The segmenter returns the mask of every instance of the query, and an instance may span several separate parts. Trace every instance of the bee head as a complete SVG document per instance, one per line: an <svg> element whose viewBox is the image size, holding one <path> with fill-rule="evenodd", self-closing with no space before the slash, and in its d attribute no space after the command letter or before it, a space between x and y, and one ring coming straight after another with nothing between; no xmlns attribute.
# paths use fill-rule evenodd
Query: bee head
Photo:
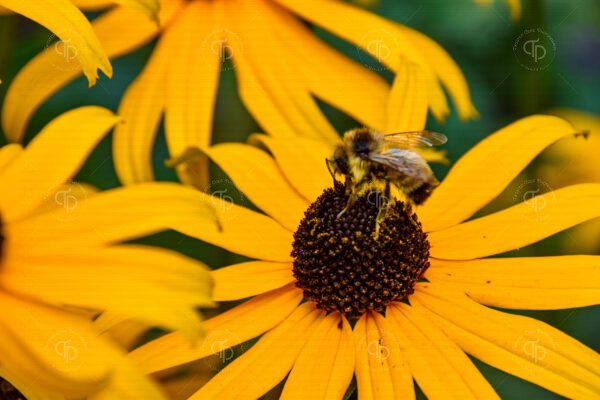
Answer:
<svg viewBox="0 0 600 400"><path fill-rule="evenodd" d="M364 160L368 158L368 155L376 150L378 146L377 135L370 128L359 128L347 132L345 136L345 141L349 147L352 154Z"/></svg>
<svg viewBox="0 0 600 400"><path fill-rule="evenodd" d="M348 160L344 146L340 144L340 145L336 146L333 156L331 160L329 160L334 169L333 173L339 173L345 175L349 175L349 169Z"/></svg>

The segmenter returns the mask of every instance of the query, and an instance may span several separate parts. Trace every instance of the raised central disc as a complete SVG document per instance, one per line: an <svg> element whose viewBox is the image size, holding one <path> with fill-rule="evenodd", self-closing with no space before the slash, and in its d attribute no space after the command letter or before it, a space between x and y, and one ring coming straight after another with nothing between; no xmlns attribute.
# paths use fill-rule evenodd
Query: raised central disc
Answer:
<svg viewBox="0 0 600 400"><path fill-rule="evenodd" d="M334 188L326 190L307 210L294 236L292 256L294 257L293 270L297 286L303 290L305 297L315 302L319 308L329 311L338 311L348 316L360 316L367 310L384 311L387 304L395 300L400 300L412 293L414 284L429 266L429 244L420 224L408 205L398 201L388 211L385 219L381 224L377 240L373 235L379 202L377 193L369 193L362 197L341 216L337 216L347 203L344 185L337 183Z"/></svg>

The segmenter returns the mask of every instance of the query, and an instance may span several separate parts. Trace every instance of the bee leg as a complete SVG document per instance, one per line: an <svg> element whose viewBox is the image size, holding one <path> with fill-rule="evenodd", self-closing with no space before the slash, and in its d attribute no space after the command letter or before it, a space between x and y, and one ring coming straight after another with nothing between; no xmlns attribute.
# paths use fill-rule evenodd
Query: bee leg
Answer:
<svg viewBox="0 0 600 400"><path fill-rule="evenodd" d="M333 180L335 184L336 179L335 178L335 174L332 169L332 165L333 161L327 158L325 159L327 168L329 172L333 179Z"/></svg>
<svg viewBox="0 0 600 400"><path fill-rule="evenodd" d="M339 213L338 212L337 218L339 218L355 203L358 198L358 196L357 191L354 190L350 193L348 201L344 209Z"/></svg>
<svg viewBox="0 0 600 400"><path fill-rule="evenodd" d="M391 201L391 195L390 184L389 180L386 180L386 184L381 203L376 219L374 234L374 238L377 239L379 234L380 226L381 223L385 218L389 205Z"/></svg>

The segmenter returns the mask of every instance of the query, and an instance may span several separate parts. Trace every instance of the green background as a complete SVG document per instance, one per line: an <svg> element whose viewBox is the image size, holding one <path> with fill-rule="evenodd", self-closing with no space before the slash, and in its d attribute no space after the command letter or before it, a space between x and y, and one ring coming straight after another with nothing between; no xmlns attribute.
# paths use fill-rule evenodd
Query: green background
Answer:
<svg viewBox="0 0 600 400"><path fill-rule="evenodd" d="M551 107L570 107L600 114L600 2L594 0L562 1L524 0L523 15L519 21L511 21L507 6L502 0L488 6L479 6L469 0L382 0L372 9L378 14L421 31L442 45L457 62L464 73L471 89L474 103L481 115L480 119L466 123L459 120L454 111L443 125L430 117L427 128L446 133L450 140L446 146L450 160L454 161L485 136L520 117L543 111ZM123 92L141 70L153 47L153 42L138 51L112 61L115 72L113 79L102 78L89 90L85 78L79 78L57 93L37 111L27 130L26 143L49 121L61 113L75 107L92 104L101 105L116 111ZM0 75L3 79L0 94L2 100L12 78L25 63L46 46L50 33L35 24L17 16L0 16ZM250 133L261 130L244 108L236 92L235 71L228 67L222 73L216 108L213 142L244 141ZM533 316L558 328L596 350L600 350L600 306L579 309L520 313ZM513 45L523 31L529 28L541 28L551 37L556 47L554 58L548 68L541 71L530 71L522 67L513 53ZM138 241L177 250L203 261L214 268L238 262L244 259L172 231ZM561 397L476 361L475 362L503 399L541 398L548 399ZM112 163L109 135L97 148L76 178L106 190L119 185ZM569 235L567 231L509 255L551 255L562 254L557 243ZM157 180L176 180L174 173L162 165L167 156L164 134L161 127L153 155ZM315 27L315 33L354 59L363 57L355 47ZM356 126L357 122L324 104L322 108L340 132ZM434 169L438 178L442 178L449 168L438 164ZM227 177L213 165L212 178L218 180ZM240 203L252 207L243 196L237 195ZM492 211L501 206L492 204L486 211ZM390 79L392 75L384 71L383 75ZM6 143L2 133L0 144ZM98 14L88 14L93 19Z"/></svg>

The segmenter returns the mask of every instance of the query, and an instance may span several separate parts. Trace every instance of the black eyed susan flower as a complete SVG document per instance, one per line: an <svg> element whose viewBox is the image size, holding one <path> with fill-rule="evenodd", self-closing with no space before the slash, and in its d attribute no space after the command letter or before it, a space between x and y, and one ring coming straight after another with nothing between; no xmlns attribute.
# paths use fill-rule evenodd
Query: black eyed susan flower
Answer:
<svg viewBox="0 0 600 400"><path fill-rule="evenodd" d="M592 256L530 257L489 258L533 243L582 222L600 216L600 183L569 186L533 197L541 207L531 208L532 199L484 217L470 218L496 197L541 150L563 137L575 134L572 125L556 117L540 115L524 118L492 134L463 156L423 206L413 209L399 200L385 218L377 239L372 235L378 210L376 196L366 193L343 216L337 217L348 201L342 184L333 185L324 163L332 148L319 141L298 137L280 139L262 135L251 138L266 147L269 152L244 144L220 144L207 149L208 156L225 171L249 200L267 214L261 214L198 191L194 196L212 203L222 201L224 206L217 207L223 226L222 233L185 222L172 227L192 236L255 260L216 270L214 298L218 301L249 300L207 321L206 339L191 347L180 333L171 333L134 350L130 355L148 374L191 362L260 336L257 342L196 392L192 399L235 398L255 400L286 378L282 398L342 398L355 375L359 399L415 398L413 378L428 398L499 398L467 355L569 398L596 398L600 393L600 355L557 329L535 319L502 312L487 306L514 309L558 309L598 304L600 297L600 257Z"/></svg>
<svg viewBox="0 0 600 400"><path fill-rule="evenodd" d="M103 312L111 313L114 323L134 319L148 325L183 331L187 338L196 339L202 332L201 320L194 308L212 305L210 294L212 283L207 269L201 264L171 251L138 245L126 245L118 243L165 229L168 220L181 218L179 211L202 213L211 211L205 205L182 202L181 185L149 184L97 193L90 185L79 184L69 180L79 169L88 155L100 140L120 119L109 111L98 107L85 107L63 114L52 121L24 148L17 144L10 144L0 148L0 384L5 392L15 387L28 398L162 399L161 391L125 358L124 352L94 329L92 318ZM143 200L149 192L163 196L153 204Z"/></svg>
<svg viewBox="0 0 600 400"><path fill-rule="evenodd" d="M334 106L366 125L386 132L388 116L386 112L391 101L389 84L373 69L386 68L395 73L403 85L407 75L421 90L419 95L437 118L442 119L449 113L449 107L443 88L450 94L461 117L465 119L476 115L465 79L457 65L439 45L421 33L338 0L232 0L162 0L159 28L141 14L122 7L109 10L94 21L93 26L109 57L113 58L130 52L158 36L158 42L144 70L128 89L121 102L119 112L127 122L116 129L114 140L116 172L124 184L153 180L150 154L156 131L164 112L166 137L170 155L179 161L179 176L184 182L206 189L204 159L188 149L207 147L210 143L215 99L221 70L229 65L235 68L240 96L250 113L268 134L280 137L300 135L332 142L337 140L337 133L318 107L315 97ZM19 141L33 112L53 93L81 73L75 68L69 67L49 48L26 65L11 84L2 112L2 125L10 140ZM365 65L351 60L320 40L305 22L318 26L355 45Z"/></svg>
<svg viewBox="0 0 600 400"><path fill-rule="evenodd" d="M90 23L79 9L78 6L83 9L101 6L110 6L113 2L136 8L145 12L151 17L156 18L159 5L158 0L116 0L112 1L78 0L0 0L0 12L2 7L31 19L46 27L62 40L59 47L53 47L53 51L58 52L60 56L65 57L65 62L71 62L74 57L81 63L81 69L88 79L90 86L94 84L98 78L97 69L102 70L108 77L112 76L112 67Z"/></svg>

